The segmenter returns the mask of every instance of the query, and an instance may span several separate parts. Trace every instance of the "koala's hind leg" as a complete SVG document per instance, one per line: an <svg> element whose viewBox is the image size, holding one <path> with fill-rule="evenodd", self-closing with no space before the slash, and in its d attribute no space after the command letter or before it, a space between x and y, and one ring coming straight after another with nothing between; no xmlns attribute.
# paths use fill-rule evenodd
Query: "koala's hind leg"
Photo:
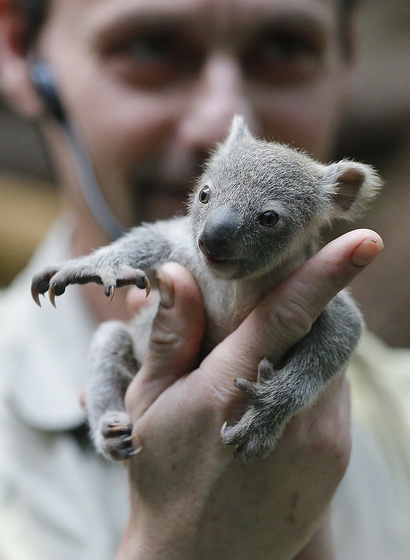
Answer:
<svg viewBox="0 0 410 560"><path fill-rule="evenodd" d="M222 440L224 444L236 446L235 458L240 461L245 461L257 457L266 457L275 447L278 440L282 434L289 419L300 410L310 405L317 397L323 385L317 376L310 377L301 372L297 364L287 365L283 370L278 370L265 358L260 363L258 369L258 378L256 382L251 382L244 379L235 379L235 386L245 393L249 401L249 406L242 418L233 426L224 426L221 431Z"/></svg>
<svg viewBox="0 0 410 560"><path fill-rule="evenodd" d="M134 355L133 341L128 326L118 321L109 321L101 325L94 336L91 347L89 379L87 387L87 411L91 434L96 449L107 458L116 461L126 460L131 457L134 451L131 438L132 422L124 407L124 398L127 387L140 367Z"/></svg>
<svg viewBox="0 0 410 560"><path fill-rule="evenodd" d="M255 457L265 457L273 450L289 419L299 411L313 404L326 384L345 364L357 343L362 329L362 321L360 313L353 302L346 293L339 293L328 305L314 324L310 332L294 347L283 366L278 370L266 359L262 360L259 365L257 382L251 382L244 379L235 379L236 386L245 393L249 400L249 407L238 423L232 426L224 426L221 433L223 443L236 446L236 459L245 461Z"/></svg>

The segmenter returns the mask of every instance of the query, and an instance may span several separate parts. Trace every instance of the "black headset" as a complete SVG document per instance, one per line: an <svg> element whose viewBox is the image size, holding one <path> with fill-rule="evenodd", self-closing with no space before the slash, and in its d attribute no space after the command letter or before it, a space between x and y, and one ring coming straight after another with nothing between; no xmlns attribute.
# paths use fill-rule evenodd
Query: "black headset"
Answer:
<svg viewBox="0 0 410 560"><path fill-rule="evenodd" d="M72 151L76 165L79 184L86 203L94 218L112 241L123 235L125 229L109 207L103 195L90 158L81 138L64 107L52 69L48 63L34 55L30 55L29 59L30 67L30 77L48 112L61 126Z"/></svg>
<svg viewBox="0 0 410 560"><path fill-rule="evenodd" d="M67 116L57 89L55 79L51 67L46 62L33 56L33 61L30 66L30 76L31 80L44 103L48 111L60 124L65 125L67 122Z"/></svg>

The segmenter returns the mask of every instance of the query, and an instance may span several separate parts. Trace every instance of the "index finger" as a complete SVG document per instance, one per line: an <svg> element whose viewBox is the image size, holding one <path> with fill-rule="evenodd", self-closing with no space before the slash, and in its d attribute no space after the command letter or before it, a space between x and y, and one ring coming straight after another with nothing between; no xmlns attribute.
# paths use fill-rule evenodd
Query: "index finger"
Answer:
<svg viewBox="0 0 410 560"><path fill-rule="evenodd" d="M329 243L288 277L255 308L235 332L225 339L204 361L203 366L208 367L215 359L219 365L225 364L217 370L223 372L230 380L241 371L241 376L255 375L257 364L265 355L273 362L279 361L290 348L308 333L315 321L329 301L355 278L383 249L383 242L380 236L372 230L358 229L347 233Z"/></svg>

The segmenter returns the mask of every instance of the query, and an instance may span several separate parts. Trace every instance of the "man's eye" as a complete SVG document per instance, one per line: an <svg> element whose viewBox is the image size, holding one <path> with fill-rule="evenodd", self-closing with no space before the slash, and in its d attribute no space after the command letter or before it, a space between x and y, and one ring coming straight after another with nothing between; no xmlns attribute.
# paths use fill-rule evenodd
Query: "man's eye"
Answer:
<svg viewBox="0 0 410 560"><path fill-rule="evenodd" d="M305 42L297 37L281 36L268 37L260 46L261 53L267 60L288 62L292 62L307 54L311 54L309 45Z"/></svg>
<svg viewBox="0 0 410 560"><path fill-rule="evenodd" d="M109 53L108 59L124 81L134 86L151 89L163 88L171 85L190 75L197 70L201 63L201 55L196 45L181 33L172 32L153 31L134 35L121 43Z"/></svg>
<svg viewBox="0 0 410 560"><path fill-rule="evenodd" d="M156 34L138 38L131 42L125 50L129 55L135 58L136 62L144 64L153 64L169 62L175 54L175 50L178 49L178 44L175 37L170 36L163 34Z"/></svg>
<svg viewBox="0 0 410 560"><path fill-rule="evenodd" d="M247 75L251 78L262 82L282 84L301 82L307 80L317 73L323 61L323 50L320 43L307 34L295 31L279 30L262 32L258 39L248 48L244 55L243 62Z"/></svg>

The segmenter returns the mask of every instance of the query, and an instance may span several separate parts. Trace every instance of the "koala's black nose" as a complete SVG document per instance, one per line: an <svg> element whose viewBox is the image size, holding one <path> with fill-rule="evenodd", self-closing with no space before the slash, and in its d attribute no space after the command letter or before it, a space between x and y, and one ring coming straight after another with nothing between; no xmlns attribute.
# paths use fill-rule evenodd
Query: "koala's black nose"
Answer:
<svg viewBox="0 0 410 560"><path fill-rule="evenodd" d="M234 251L234 242L241 224L241 217L239 212L235 209L226 205L218 208L210 214L198 239L198 246L205 256L217 259L228 259L233 257Z"/></svg>

